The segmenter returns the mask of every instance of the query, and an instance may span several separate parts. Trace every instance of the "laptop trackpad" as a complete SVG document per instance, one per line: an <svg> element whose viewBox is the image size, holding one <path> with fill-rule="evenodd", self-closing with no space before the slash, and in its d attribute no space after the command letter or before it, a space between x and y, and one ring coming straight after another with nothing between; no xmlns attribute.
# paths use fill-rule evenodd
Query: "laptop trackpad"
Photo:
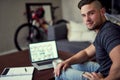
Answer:
<svg viewBox="0 0 120 80"><path fill-rule="evenodd" d="M41 65L37 63L32 63L33 66L38 70L42 70L46 69L53 68L53 67L52 63L42 65L44 64L41 64Z"/></svg>

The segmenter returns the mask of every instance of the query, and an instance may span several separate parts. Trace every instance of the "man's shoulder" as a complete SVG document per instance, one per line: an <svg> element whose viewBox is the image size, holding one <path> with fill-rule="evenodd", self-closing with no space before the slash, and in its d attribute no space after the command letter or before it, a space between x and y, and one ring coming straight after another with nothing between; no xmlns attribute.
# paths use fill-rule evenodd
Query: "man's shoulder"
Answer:
<svg viewBox="0 0 120 80"><path fill-rule="evenodd" d="M106 21L103 26L101 30L101 32L109 32L107 33L114 31L120 31L120 26L112 22L108 21Z"/></svg>
<svg viewBox="0 0 120 80"><path fill-rule="evenodd" d="M113 36L120 34L120 26L118 26L118 25L113 23L109 21L105 22L102 28L99 32L97 36L98 40L100 39L104 40L102 39L107 39L108 37Z"/></svg>
<svg viewBox="0 0 120 80"><path fill-rule="evenodd" d="M103 27L103 29L106 28L111 28L116 29L116 28L120 29L120 25L114 23L110 21L106 21Z"/></svg>

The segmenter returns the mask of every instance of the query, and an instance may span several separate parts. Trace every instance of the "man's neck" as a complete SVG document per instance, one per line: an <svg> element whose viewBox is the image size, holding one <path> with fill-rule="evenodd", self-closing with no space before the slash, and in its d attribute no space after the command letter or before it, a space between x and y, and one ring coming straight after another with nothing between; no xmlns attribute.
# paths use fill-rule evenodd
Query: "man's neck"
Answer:
<svg viewBox="0 0 120 80"><path fill-rule="evenodd" d="M98 33L101 28L106 21L107 21L105 17L102 19L101 25L100 25L99 29L96 29L95 32Z"/></svg>

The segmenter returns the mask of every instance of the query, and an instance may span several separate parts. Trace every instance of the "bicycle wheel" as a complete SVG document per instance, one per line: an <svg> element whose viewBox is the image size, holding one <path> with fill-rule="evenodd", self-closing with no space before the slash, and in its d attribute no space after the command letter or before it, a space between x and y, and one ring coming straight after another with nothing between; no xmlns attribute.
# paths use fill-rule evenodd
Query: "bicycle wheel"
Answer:
<svg viewBox="0 0 120 80"><path fill-rule="evenodd" d="M14 41L16 48L20 51L27 49L28 49L28 45L31 43L33 43L43 41L43 37L41 33L40 29L39 29L35 26L30 25L32 24L24 23L26 24L21 24L23 25L19 26L15 33L14 37Z"/></svg>

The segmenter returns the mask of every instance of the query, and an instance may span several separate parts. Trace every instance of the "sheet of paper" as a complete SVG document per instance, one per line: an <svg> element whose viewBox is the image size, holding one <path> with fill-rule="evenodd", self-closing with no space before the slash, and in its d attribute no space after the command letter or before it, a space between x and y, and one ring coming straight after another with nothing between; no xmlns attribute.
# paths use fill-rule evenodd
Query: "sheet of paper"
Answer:
<svg viewBox="0 0 120 80"><path fill-rule="evenodd" d="M32 75L21 75L23 76L20 75L18 76L2 76L1 75L0 80L32 80Z"/></svg>
<svg viewBox="0 0 120 80"><path fill-rule="evenodd" d="M32 80L32 74L34 69L33 65L31 68L31 66L29 67L19 67L5 68L5 69L3 73L7 70L8 70L7 74L3 75L0 76L0 80Z"/></svg>
<svg viewBox="0 0 120 80"><path fill-rule="evenodd" d="M28 74L32 74L34 69L34 67L16 67L12 68L9 68L9 70L7 74L5 75L14 75L25 74L23 75Z"/></svg>

